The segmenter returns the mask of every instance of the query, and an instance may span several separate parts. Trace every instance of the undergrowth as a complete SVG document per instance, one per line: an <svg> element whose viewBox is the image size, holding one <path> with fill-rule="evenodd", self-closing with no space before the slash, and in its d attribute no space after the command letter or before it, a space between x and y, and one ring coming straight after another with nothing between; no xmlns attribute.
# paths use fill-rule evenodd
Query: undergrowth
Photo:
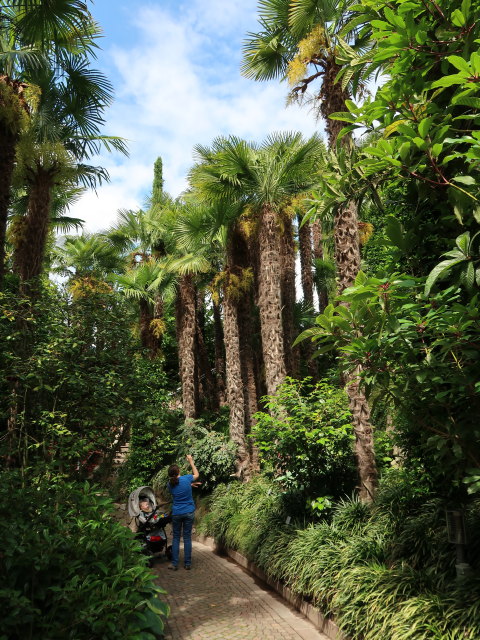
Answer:
<svg viewBox="0 0 480 640"><path fill-rule="evenodd" d="M455 548L448 543L444 506L440 500L428 495L420 495L399 473L386 479L374 505L365 505L354 498L341 500L335 505L330 520L314 524L288 520L287 500L275 483L260 476L245 484L235 483L218 487L209 500L208 510L199 524L199 530L227 546L238 550L252 560L270 576L283 581L295 593L307 598L336 620L346 635L355 640L478 640L480 633L480 559L478 543L469 546L469 561L473 568L472 576L459 583L455 576ZM468 511L469 530L478 530L480 523L480 502L473 502Z"/></svg>

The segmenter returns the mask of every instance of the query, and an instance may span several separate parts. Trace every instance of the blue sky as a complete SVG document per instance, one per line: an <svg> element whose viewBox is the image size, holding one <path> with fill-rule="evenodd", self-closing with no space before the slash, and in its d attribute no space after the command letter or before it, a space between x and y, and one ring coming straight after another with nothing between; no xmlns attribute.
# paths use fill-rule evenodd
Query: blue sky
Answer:
<svg viewBox="0 0 480 640"><path fill-rule="evenodd" d="M233 134L247 139L260 141L273 131L297 130L308 136L320 128L312 113L296 106L284 107L288 86L277 81L259 83L242 78L239 71L243 41L247 32L257 30L256 0L97 0L91 6L92 14L101 25L104 33L97 61L93 64L107 75L115 87L116 101L107 113L106 133L122 136L128 140L130 156L126 158L117 154L108 154L93 161L108 168L112 181L95 192L87 192L70 213L86 220L86 231L105 229L113 223L119 208L136 208L142 205L151 187L154 160L161 155L164 165L165 189L175 197L186 187L186 174L193 161L192 150L196 143L209 144L215 136Z"/></svg>

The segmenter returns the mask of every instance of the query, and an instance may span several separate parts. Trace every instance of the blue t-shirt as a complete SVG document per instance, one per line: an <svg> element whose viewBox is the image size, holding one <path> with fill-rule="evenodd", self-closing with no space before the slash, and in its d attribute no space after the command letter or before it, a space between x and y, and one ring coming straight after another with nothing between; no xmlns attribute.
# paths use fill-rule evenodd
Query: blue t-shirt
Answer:
<svg viewBox="0 0 480 640"><path fill-rule="evenodd" d="M181 515L193 512L195 509L195 504L193 500L191 483L193 480L193 474L187 474L179 476L179 481L177 485L173 486L169 482L167 485L173 497L172 515Z"/></svg>

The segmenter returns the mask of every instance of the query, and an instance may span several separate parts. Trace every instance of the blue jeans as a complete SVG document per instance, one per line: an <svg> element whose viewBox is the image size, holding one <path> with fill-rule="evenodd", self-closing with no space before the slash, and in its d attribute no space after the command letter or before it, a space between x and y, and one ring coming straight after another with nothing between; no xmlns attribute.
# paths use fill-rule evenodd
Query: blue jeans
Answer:
<svg viewBox="0 0 480 640"><path fill-rule="evenodd" d="M192 545L191 535L194 518L194 512L172 516L173 537L172 550L172 564L178 567L180 544L180 538L183 530L184 554L184 565L187 566L191 565Z"/></svg>

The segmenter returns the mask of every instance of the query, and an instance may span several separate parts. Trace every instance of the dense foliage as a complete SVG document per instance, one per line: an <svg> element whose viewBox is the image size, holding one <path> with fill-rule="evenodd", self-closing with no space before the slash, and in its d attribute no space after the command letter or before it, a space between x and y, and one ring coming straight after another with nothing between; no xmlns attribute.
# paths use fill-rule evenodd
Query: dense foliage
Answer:
<svg viewBox="0 0 480 640"><path fill-rule="evenodd" d="M141 640L151 640L163 634L163 619L169 608L157 597L164 592L153 583L154 575L148 570L130 531L113 520L111 502L98 487L68 482L45 471L41 476L29 477L29 486L17 472L2 472L0 479L2 542L0 602L3 614L1 637L10 640L23 638L80 639L101 638L137 638Z"/></svg>
<svg viewBox="0 0 480 640"><path fill-rule="evenodd" d="M336 619L345 634L354 640L384 640L388 638L411 638L417 640L452 640L460 638L474 640L480 633L478 578L455 583L455 550L447 541L446 526L441 502L429 495L428 488L421 489L417 477L393 470L383 481L374 507L352 499L341 501L334 508L331 521L307 526L294 521L287 525L285 503L278 484L259 478L245 485L232 485L218 488L211 497L209 513L203 518L200 527L203 532L215 536L221 543L239 550L271 576L282 580L296 593L307 597ZM480 511L478 501L471 505L468 516L469 527L473 532L479 525ZM476 541L471 548L470 561L477 570L480 562L479 547Z"/></svg>
<svg viewBox="0 0 480 640"><path fill-rule="evenodd" d="M256 423L252 430L252 436L259 450L261 459L274 474L276 479L287 491L293 491L310 506L322 507L332 499L350 493L355 483L355 470L353 456L350 417L347 400L344 391L325 382L313 385L309 380L299 381L287 378L286 382L280 386L275 396L264 398L265 407L268 411L256 413Z"/></svg>

